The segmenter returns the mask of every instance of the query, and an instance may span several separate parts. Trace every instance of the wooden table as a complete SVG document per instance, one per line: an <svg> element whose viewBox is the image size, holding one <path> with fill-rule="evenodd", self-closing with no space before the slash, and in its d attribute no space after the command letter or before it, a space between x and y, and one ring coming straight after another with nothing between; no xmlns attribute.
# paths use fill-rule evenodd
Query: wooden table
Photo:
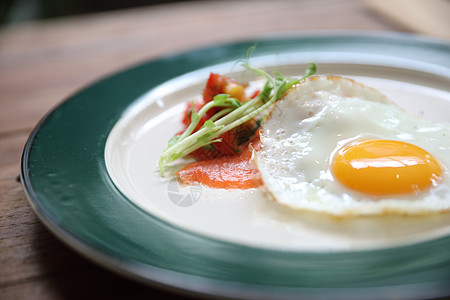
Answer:
<svg viewBox="0 0 450 300"><path fill-rule="evenodd" d="M12 25L0 29L0 295L0 299L97 299L123 297L129 299L167 296L174 298L178 297L161 290L136 283L105 270L80 256L58 240L42 225L30 207L18 178L20 167L21 152L28 136L35 125L50 109L84 86L107 75L131 65L167 54L208 45L252 37L257 34L281 31L341 29L387 31L408 31L407 27L394 22L374 12L362 1L334 1L330 0L310 1L218 1L186 2L99 14Z"/></svg>

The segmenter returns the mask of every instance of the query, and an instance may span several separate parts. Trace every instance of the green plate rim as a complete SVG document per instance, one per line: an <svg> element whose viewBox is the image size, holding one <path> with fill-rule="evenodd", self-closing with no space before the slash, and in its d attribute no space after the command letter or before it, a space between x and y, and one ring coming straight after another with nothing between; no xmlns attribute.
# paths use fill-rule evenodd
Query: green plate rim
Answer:
<svg viewBox="0 0 450 300"><path fill-rule="evenodd" d="M450 44L445 41L400 33L350 32L281 34L207 47L170 55L135 66L98 81L75 94L56 107L41 120L30 135L22 154L21 177L24 190L33 209L45 225L64 242L83 255L111 270L143 282L178 291L204 295L252 299L289 299L293 298L320 299L332 297L336 299L380 299L394 296L399 299L428 298L450 295L450 251L441 251L450 245L450 236L422 243L386 249L332 253L294 252L253 248L204 237L169 224L141 210L122 195L112 183L107 173L104 160L104 145L109 132L124 111L143 94L172 78L200 69L242 58L246 49L257 41L259 45L254 55L271 54L279 50L305 52L315 50L344 53L353 48L366 55L378 55L426 63L441 68L450 74Z"/></svg>

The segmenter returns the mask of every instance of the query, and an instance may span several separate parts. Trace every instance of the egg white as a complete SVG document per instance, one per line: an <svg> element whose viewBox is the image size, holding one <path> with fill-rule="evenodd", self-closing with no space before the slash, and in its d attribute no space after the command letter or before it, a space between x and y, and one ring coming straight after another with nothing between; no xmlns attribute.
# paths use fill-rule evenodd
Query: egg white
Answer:
<svg viewBox="0 0 450 300"><path fill-rule="evenodd" d="M260 172L266 189L278 203L294 209L318 212L338 216L380 215L385 214L418 215L444 211L450 211L450 182L448 174L450 163L450 125L446 123L434 123L409 114L376 90L349 79L335 76L318 76L307 79L289 91L283 100L279 101L261 128L261 150L255 152L255 161ZM359 139L387 139L404 141L418 146L426 150L437 158L443 166L443 174L441 182L436 186L420 193L388 197L377 197L349 190L334 179L330 169L332 159L337 150L348 143Z"/></svg>

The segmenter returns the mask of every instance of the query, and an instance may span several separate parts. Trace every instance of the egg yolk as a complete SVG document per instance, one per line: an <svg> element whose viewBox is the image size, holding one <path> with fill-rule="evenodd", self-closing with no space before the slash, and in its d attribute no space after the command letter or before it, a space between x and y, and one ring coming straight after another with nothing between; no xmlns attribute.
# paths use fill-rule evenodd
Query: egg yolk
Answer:
<svg viewBox="0 0 450 300"><path fill-rule="evenodd" d="M352 143L343 147L335 156L332 162L332 171L335 178L345 186L349 188L363 193L382 196L385 195L416 194L436 184L440 179L442 171L440 164L430 153L419 147L405 142L389 140L365 140L356 143Z"/></svg>

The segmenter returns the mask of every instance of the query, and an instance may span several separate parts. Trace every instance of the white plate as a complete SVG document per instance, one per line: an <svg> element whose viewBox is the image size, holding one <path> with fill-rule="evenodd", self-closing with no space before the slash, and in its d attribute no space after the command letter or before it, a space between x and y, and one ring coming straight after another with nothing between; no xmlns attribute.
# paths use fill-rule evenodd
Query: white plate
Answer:
<svg viewBox="0 0 450 300"><path fill-rule="evenodd" d="M154 89L142 98L122 116L109 135L106 146L105 155L106 164L110 175L116 185L130 200L149 213L175 225L206 236L254 247L265 247L271 249L303 251L335 251L373 249L414 243L444 236L450 233L450 218L446 215L411 217L392 216L337 219L312 213L296 212L276 204L259 189L239 190L212 189L201 186L183 186L177 182L173 173L169 171L163 179L155 165L169 138L182 129L181 118L187 103L199 98L210 72L220 73L241 80L250 81L256 79L247 71L239 70L233 63L215 66L176 78ZM331 57L316 53L319 73L347 76L377 89L411 113L431 120L449 122L450 93L448 89L448 79L435 74L381 64L378 57L358 55L358 60L367 64L355 63L355 57L349 58L348 53ZM288 76L301 76L306 66L306 55L287 54L274 56L258 57L253 64L269 69L279 71ZM179 169L187 162L181 160L171 167L171 171Z"/></svg>

